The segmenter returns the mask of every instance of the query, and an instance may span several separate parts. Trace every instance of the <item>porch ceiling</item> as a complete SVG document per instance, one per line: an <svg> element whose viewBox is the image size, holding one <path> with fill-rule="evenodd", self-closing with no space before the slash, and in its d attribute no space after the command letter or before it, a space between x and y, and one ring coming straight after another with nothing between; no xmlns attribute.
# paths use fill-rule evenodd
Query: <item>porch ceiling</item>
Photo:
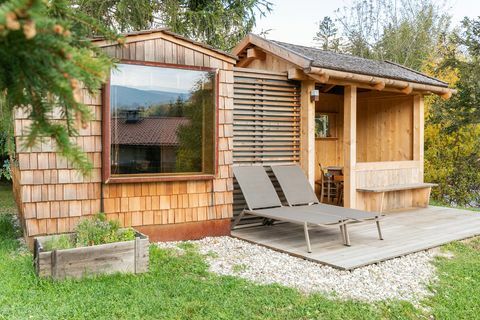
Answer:
<svg viewBox="0 0 480 320"><path fill-rule="evenodd" d="M377 231L374 223L366 223L351 225L349 230L352 247L347 247L342 245L340 238L340 232L335 228L312 228L310 232L310 238L312 245L312 253L307 253L302 226L287 223L270 226L252 227L233 230L232 235L241 239L261 245L312 261L333 266L340 269L348 270L432 248L453 241L480 235L480 214L464 210L440 207L430 207L425 209L416 209L388 214L382 222L382 230L385 240L381 241L377 239Z"/></svg>

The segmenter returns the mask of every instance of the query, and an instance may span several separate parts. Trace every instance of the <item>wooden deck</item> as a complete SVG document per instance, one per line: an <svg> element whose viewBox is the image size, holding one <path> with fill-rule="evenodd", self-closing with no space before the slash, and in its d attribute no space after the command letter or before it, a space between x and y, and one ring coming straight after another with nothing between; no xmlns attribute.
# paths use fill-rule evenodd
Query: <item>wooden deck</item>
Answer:
<svg viewBox="0 0 480 320"><path fill-rule="evenodd" d="M370 222L349 225L349 231L352 247L347 247L342 245L338 228L329 228L313 227L310 231L310 238L312 245L312 253L307 252L302 226L288 223L282 223L271 226L263 226L243 228L232 231L232 236L319 263L326 264L341 269L348 270L435 247L453 241L480 235L480 213L470 211L440 207L428 207L399 212L389 213L382 221L383 241L378 240L375 224Z"/></svg>

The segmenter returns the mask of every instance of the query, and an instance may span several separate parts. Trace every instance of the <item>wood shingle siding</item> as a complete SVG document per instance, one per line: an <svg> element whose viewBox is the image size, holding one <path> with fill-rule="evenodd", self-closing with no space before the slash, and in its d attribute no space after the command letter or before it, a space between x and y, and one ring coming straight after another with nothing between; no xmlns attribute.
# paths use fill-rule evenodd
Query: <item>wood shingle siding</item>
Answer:
<svg viewBox="0 0 480 320"><path fill-rule="evenodd" d="M18 109L15 115L15 136L17 144L18 167L14 173L16 195L27 237L72 231L80 218L104 211L109 219L119 219L123 226L149 226L218 220L229 221L232 216L233 194L233 182L231 166L233 162L233 65L234 59L230 56L172 35L161 31L140 35L134 35L135 41L127 41L126 46L109 45L108 43L96 42L109 55L118 59L149 63L165 63L182 66L215 68L218 72L217 139L217 172L213 178L202 180L103 184L102 179L102 150L109 150L109 146L102 146L102 110L105 106L101 95L93 97L83 92L82 101L91 108L93 118L84 129L78 126L79 136L71 138L85 151L92 162L94 168L90 176L84 177L67 161L55 152L55 146L49 138L45 138L42 142L31 148L24 148L21 142L28 131L29 124L28 113ZM58 121L62 121L60 110L55 110L51 116Z"/></svg>

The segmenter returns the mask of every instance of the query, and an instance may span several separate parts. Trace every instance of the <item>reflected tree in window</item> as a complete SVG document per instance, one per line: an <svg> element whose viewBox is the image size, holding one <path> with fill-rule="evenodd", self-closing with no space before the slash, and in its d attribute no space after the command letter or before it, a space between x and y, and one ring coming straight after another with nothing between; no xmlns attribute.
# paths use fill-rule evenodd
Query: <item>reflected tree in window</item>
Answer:
<svg viewBox="0 0 480 320"><path fill-rule="evenodd" d="M215 133L215 72L205 71L121 64L117 72L112 72L110 89L111 119L111 174L186 173L214 173Z"/></svg>

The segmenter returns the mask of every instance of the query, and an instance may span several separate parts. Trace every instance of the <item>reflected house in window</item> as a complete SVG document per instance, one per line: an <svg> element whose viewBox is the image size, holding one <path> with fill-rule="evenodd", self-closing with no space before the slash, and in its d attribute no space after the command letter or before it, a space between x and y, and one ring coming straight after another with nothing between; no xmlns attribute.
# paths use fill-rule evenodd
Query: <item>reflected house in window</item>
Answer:
<svg viewBox="0 0 480 320"><path fill-rule="evenodd" d="M176 156L179 144L177 133L180 128L190 126L190 119L183 117L153 117L141 118L137 112L128 113L126 118L113 118L111 126L115 156L112 160L112 174L119 174L171 172L175 172Z"/></svg>
<svg viewBox="0 0 480 320"><path fill-rule="evenodd" d="M121 64L117 70L112 72L110 90L111 112L111 175L144 174L213 173L215 153L215 73L210 71L139 65Z"/></svg>

